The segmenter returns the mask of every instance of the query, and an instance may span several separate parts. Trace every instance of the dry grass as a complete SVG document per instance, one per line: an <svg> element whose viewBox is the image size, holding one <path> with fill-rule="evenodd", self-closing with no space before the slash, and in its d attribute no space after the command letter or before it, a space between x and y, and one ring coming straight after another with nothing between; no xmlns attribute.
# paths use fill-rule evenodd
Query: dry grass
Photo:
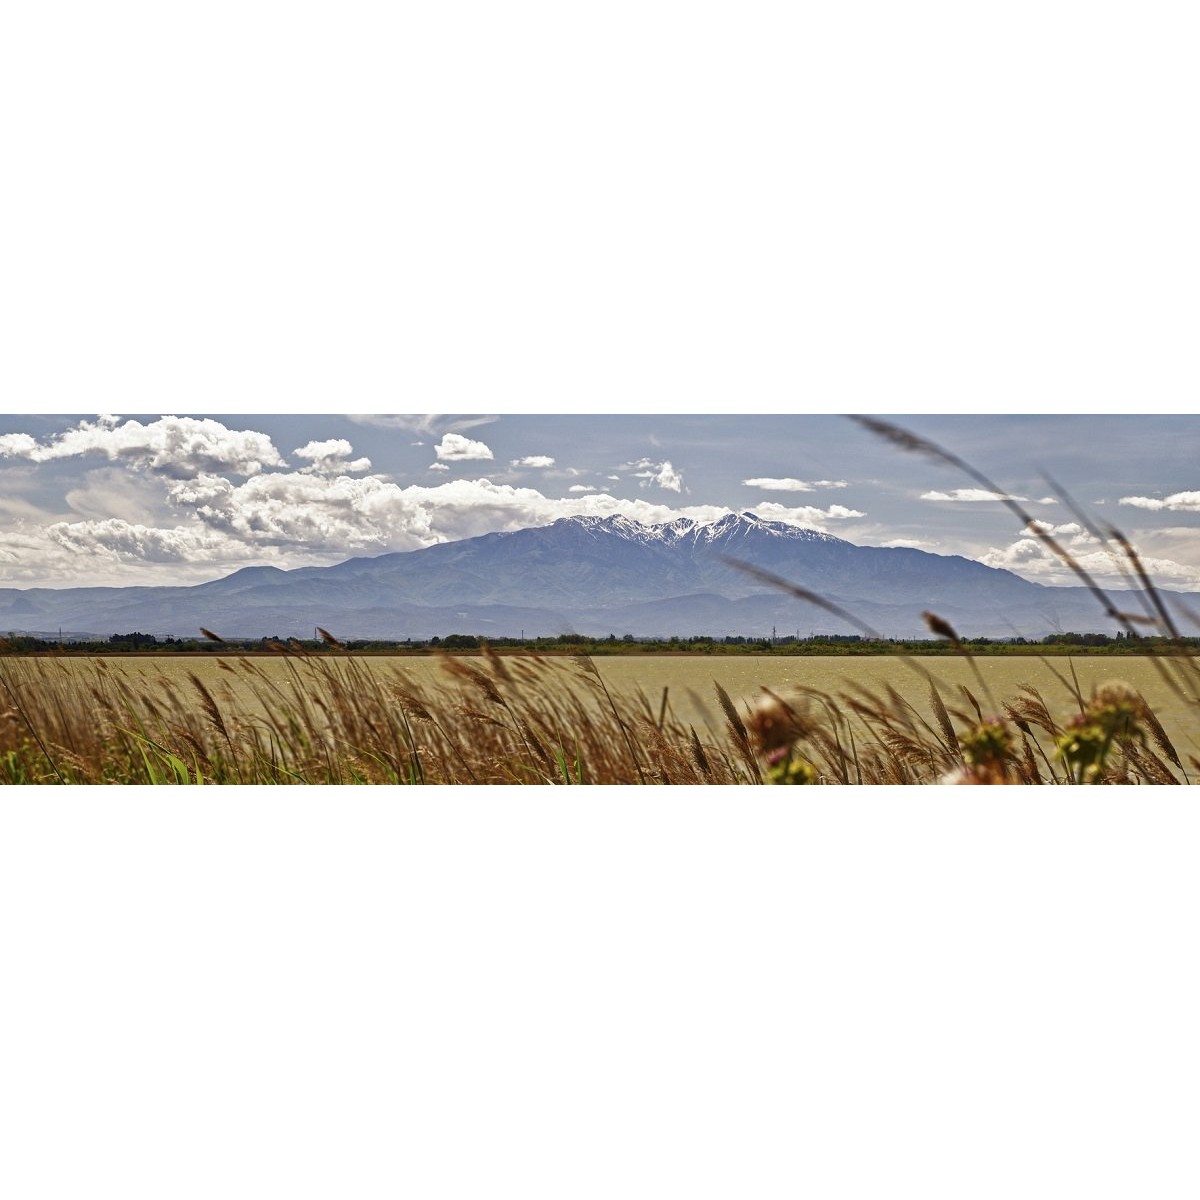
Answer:
<svg viewBox="0 0 1200 1200"><path fill-rule="evenodd" d="M0 658L0 783L223 784L702 784L921 784L953 782L1000 784L1185 783L1200 761L1180 754L1143 698L1121 683L1106 684L1087 696L1077 692L1070 714L1054 713L1042 695L1029 686L990 713L969 688L945 696L931 678L924 712L889 685L873 690L851 682L834 694L803 688L782 696L765 690L759 704L739 707L714 683L726 728L718 735L675 720L666 698L612 696L589 659L497 658L486 651L478 659L443 657L444 682L419 688L397 667L382 676L353 658L288 654L284 686L248 658L223 658L222 669L241 675L253 702L189 676L134 685L99 659L83 674L53 658Z"/></svg>
<svg viewBox="0 0 1200 1200"><path fill-rule="evenodd" d="M753 754L725 746L671 717L664 703L656 710L645 695L618 700L610 696L590 660L544 659L534 656L501 659L486 653L479 659L443 658L445 684L421 690L397 668L382 676L352 659L289 654L286 686L269 677L249 658L224 658L222 668L243 674L254 704L218 696L193 674L184 685L167 679L137 688L98 660L84 676L51 658L0 659L0 781L12 783L321 783L543 784L628 783L742 783L756 778Z"/></svg>

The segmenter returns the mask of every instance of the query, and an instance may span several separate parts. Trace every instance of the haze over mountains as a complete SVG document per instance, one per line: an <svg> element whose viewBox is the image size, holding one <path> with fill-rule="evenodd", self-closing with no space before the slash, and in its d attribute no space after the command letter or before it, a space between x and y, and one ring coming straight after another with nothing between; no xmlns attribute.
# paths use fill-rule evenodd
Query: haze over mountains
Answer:
<svg viewBox="0 0 1200 1200"><path fill-rule="evenodd" d="M452 633L531 637L576 632L597 636L743 635L853 633L856 629L823 610L768 586L730 565L730 559L762 568L842 605L887 636L928 636L920 612L930 608L954 624L962 636L1037 637L1059 631L1116 631L1087 589L1043 586L973 560L912 549L858 546L828 534L742 513L704 525L685 519L647 526L622 517L566 517L546 526L486 535L411 551L287 571L272 567L248 567L216 581L188 587L0 589L0 629L16 632L108 635L133 631L191 637L203 625L227 637L310 636L318 624L343 638L419 639ZM1128 611L1144 611L1137 595L1112 593Z"/></svg>

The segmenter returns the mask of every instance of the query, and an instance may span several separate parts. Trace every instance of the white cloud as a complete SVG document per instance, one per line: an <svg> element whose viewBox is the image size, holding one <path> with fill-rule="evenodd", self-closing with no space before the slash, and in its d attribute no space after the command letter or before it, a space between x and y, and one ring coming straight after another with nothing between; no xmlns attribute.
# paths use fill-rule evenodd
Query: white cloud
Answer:
<svg viewBox="0 0 1200 1200"><path fill-rule="evenodd" d="M512 467L546 468L554 465L555 461L553 457L541 455L532 455L510 461Z"/></svg>
<svg viewBox="0 0 1200 1200"><path fill-rule="evenodd" d="M1121 505L1131 506L1152 511L1200 512L1200 490L1175 493L1161 499L1142 496L1131 496L1121 497L1118 502Z"/></svg>
<svg viewBox="0 0 1200 1200"><path fill-rule="evenodd" d="M374 476L357 478L300 473L272 473L254 477L237 486L219 477L208 477L172 490L171 499L181 506L190 507L203 524L249 542L287 546L310 553L332 554L343 548L349 552L371 548L405 548L438 540L431 531L427 513L419 506L396 502L404 493L398 486Z"/></svg>
<svg viewBox="0 0 1200 1200"><path fill-rule="evenodd" d="M809 482L790 477L777 478L769 477L758 477L742 480L743 485L767 490L809 492L817 489L832 488L843 488L849 485L844 481L821 480Z"/></svg>
<svg viewBox="0 0 1200 1200"><path fill-rule="evenodd" d="M348 458L353 452L353 448L350 442L345 439L330 439L323 441L312 441L293 451L295 456L306 459L315 460L330 458Z"/></svg>
<svg viewBox="0 0 1200 1200"><path fill-rule="evenodd" d="M1018 495L1008 495L979 488L959 488L949 492L933 490L921 494L920 499L930 501L953 502L998 502L1008 499L1023 503L1033 503L1041 505L1050 505L1057 504L1057 499L1048 496L1034 500Z"/></svg>
<svg viewBox="0 0 1200 1200"><path fill-rule="evenodd" d="M433 462L428 468L428 470L433 471L448 472L451 468L442 462Z"/></svg>
<svg viewBox="0 0 1200 1200"><path fill-rule="evenodd" d="M1001 493L993 492L977 488L960 488L948 493L934 490L923 493L919 498L923 500L949 502L993 502L1005 500L1005 496ZM1027 498L1014 495L1011 499L1023 501Z"/></svg>
<svg viewBox="0 0 1200 1200"><path fill-rule="evenodd" d="M1069 536L1083 533L1083 528L1076 522L1070 522L1058 524L1038 520L1031 523L1034 527L1048 534L1058 536Z"/></svg>
<svg viewBox="0 0 1200 1200"><path fill-rule="evenodd" d="M879 545L886 548L916 548L921 549L938 543L922 539L904 538L895 538L879 543Z"/></svg>
<svg viewBox="0 0 1200 1200"><path fill-rule="evenodd" d="M438 461L491 460L494 456L490 448L482 442L472 440L453 432L444 434L439 444L434 447Z"/></svg>
<svg viewBox="0 0 1200 1200"><path fill-rule="evenodd" d="M258 558L256 549L203 526L195 524L171 528L151 527L114 518L53 524L45 530L47 538L75 554L109 556L137 563L149 562L170 563L204 561L228 562L232 558Z"/></svg>
<svg viewBox="0 0 1200 1200"><path fill-rule="evenodd" d="M657 462L645 458L623 465L622 469L634 471L634 477L643 481L640 486L647 487L654 484L666 490L681 492L683 484L682 475L675 469L670 461Z"/></svg>
<svg viewBox="0 0 1200 1200"><path fill-rule="evenodd" d="M826 522L833 520L853 519L865 517L865 513L836 504L824 509L812 506L788 507L775 502L766 501L746 510L766 520L786 522L809 528L823 529Z"/></svg>
<svg viewBox="0 0 1200 1200"><path fill-rule="evenodd" d="M261 472L264 468L287 466L268 436L251 430L232 430L214 419L165 416L145 424L133 419L117 425L108 416L95 423L84 421L44 444L23 433L0 436L0 456L19 457L38 463L93 454L147 468L173 478L186 478L207 472L225 472L249 476Z"/></svg>
<svg viewBox="0 0 1200 1200"><path fill-rule="evenodd" d="M347 462L354 449L350 442L344 439L330 439L325 441L313 441L293 451L294 455L300 458L310 460L310 466L303 470L315 472L361 472L369 469L371 465L370 459L365 457Z"/></svg>
<svg viewBox="0 0 1200 1200"><path fill-rule="evenodd" d="M6 532L0 548L0 567L6 584L114 585L199 583L246 565L268 563L284 566L293 565L276 547L247 543L192 521L176 527L156 527L114 518L99 520L57 522L31 532L24 529Z"/></svg>
<svg viewBox="0 0 1200 1200"><path fill-rule="evenodd" d="M590 485L577 485L572 485L567 489L569 493L585 493L594 492L598 489Z"/></svg>
<svg viewBox="0 0 1200 1200"><path fill-rule="evenodd" d="M1033 537L1025 537L1017 540L1007 547L1000 549L991 546L986 554L980 556L979 561L991 566L1010 568L1032 562L1058 562L1057 558L1051 554L1043 544Z"/></svg>
<svg viewBox="0 0 1200 1200"><path fill-rule="evenodd" d="M1038 582L1056 585L1079 585L1079 578L1044 543L1032 536L1021 536L1005 548L990 547L987 552L977 557L986 565L1012 570ZM1096 540L1083 533L1070 542L1071 556L1094 578L1104 586L1129 587L1128 581L1121 571L1125 556L1098 547L1088 548ZM1163 586L1188 590L1200 588L1200 568L1163 557L1143 557L1143 562L1152 578Z"/></svg>
<svg viewBox="0 0 1200 1200"><path fill-rule="evenodd" d="M32 435L21 433L10 434L0 435L0 456L26 458L36 461L43 461L44 456L43 449Z"/></svg>
<svg viewBox="0 0 1200 1200"><path fill-rule="evenodd" d="M1031 524L1038 529L1060 541L1067 540L1071 546L1098 544L1099 539L1089 533L1077 521L1055 524L1042 521L1035 521Z"/></svg>

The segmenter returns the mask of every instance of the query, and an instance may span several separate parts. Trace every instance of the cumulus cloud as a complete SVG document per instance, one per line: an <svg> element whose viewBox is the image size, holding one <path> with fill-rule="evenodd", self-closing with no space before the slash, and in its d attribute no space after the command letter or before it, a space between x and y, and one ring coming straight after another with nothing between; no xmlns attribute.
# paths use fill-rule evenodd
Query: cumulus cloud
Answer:
<svg viewBox="0 0 1200 1200"><path fill-rule="evenodd" d="M1030 523L1037 529L1060 540L1068 540L1071 546L1097 544L1099 539L1086 531L1079 523L1073 521L1059 524L1050 523L1038 520Z"/></svg>
<svg viewBox="0 0 1200 1200"><path fill-rule="evenodd" d="M1154 511L1191 512L1200 512L1200 491L1188 491L1175 493L1164 498L1157 498L1142 496L1130 496L1122 497L1118 500L1118 504Z"/></svg>
<svg viewBox="0 0 1200 1200"><path fill-rule="evenodd" d="M434 448L439 461L491 460L494 456L490 448L482 442L473 440L452 432L444 435L439 443Z"/></svg>
<svg viewBox="0 0 1200 1200"><path fill-rule="evenodd" d="M978 559L986 565L1010 570L1038 582L1056 585L1078 585L1079 579L1044 543L1032 536L1021 536L1004 548L991 547ZM1125 563L1123 554L1111 552L1095 545L1095 539L1084 533L1071 540L1072 556L1093 577L1106 586L1128 587L1128 581L1120 570ZM1200 588L1200 568L1163 557L1142 556L1142 560L1152 578L1161 585L1188 590Z"/></svg>
<svg viewBox="0 0 1200 1200"><path fill-rule="evenodd" d="M224 472L251 477L268 467L283 467L287 465L267 435L250 430L232 430L214 419L165 416L145 424L133 419L114 425L115 418L103 417L95 422L84 421L44 444L26 434L11 434L0 436L0 456L23 458L38 463L67 458L96 455L149 469L172 478L189 478L205 472Z"/></svg>
<svg viewBox="0 0 1200 1200"><path fill-rule="evenodd" d="M590 485L577 485L571 485L567 490L571 493L585 493L594 492L598 489Z"/></svg>
<svg viewBox="0 0 1200 1200"><path fill-rule="evenodd" d="M150 527L116 518L52 524L44 531L50 540L76 555L107 555L133 562L169 563L194 562L198 560L227 561L231 559L257 557L252 549L202 525L193 525L170 528Z"/></svg>
<svg viewBox="0 0 1200 1200"><path fill-rule="evenodd" d="M44 450L32 435L21 433L10 434L0 435L0 456L26 458L35 461L44 461Z"/></svg>
<svg viewBox="0 0 1200 1200"><path fill-rule="evenodd" d="M315 460L326 458L348 458L353 452L353 447L347 439L329 439L322 441L311 441L292 452L295 456L306 459Z"/></svg>
<svg viewBox="0 0 1200 1200"><path fill-rule="evenodd" d="M451 469L445 463L435 462L429 465L428 470L432 471L447 472Z"/></svg>
<svg viewBox="0 0 1200 1200"><path fill-rule="evenodd" d="M532 455L517 459L511 460L511 466L516 467L541 468L547 468L553 466L556 460L553 457L542 455Z"/></svg>
<svg viewBox="0 0 1200 1200"><path fill-rule="evenodd" d="M1021 538L1004 548L992 547L978 560L992 566L1011 568L1033 562L1043 562L1058 561L1041 542L1031 537Z"/></svg>
<svg viewBox="0 0 1200 1200"><path fill-rule="evenodd" d="M182 525L161 527L112 518L100 520L58 522L36 529L22 528L6 531L0 550L0 563L6 583L44 585L52 581L64 585L174 584L200 582L245 565L269 563L283 566L294 565L275 547L246 543L192 521Z"/></svg>
<svg viewBox="0 0 1200 1200"><path fill-rule="evenodd" d="M910 538L894 538L879 543L882 547L889 548L917 548L919 549L938 544L927 540Z"/></svg>
<svg viewBox="0 0 1200 1200"><path fill-rule="evenodd" d="M351 443L344 439L330 439L323 441L312 441L292 452L295 456L304 459L310 460L310 466L302 469L312 472L358 472L368 470L371 465L370 458L362 457L352 461L348 461L353 449Z"/></svg>
<svg viewBox="0 0 1200 1200"><path fill-rule="evenodd" d="M758 477L742 480L743 485L766 490L808 492L819 489L832 488L843 488L849 485L844 481L819 480L809 482L790 477L777 478L769 477Z"/></svg>
<svg viewBox="0 0 1200 1200"><path fill-rule="evenodd" d="M1031 523L1035 528L1050 535L1077 535L1083 532L1083 527L1076 522L1069 522L1058 524L1038 520Z"/></svg>

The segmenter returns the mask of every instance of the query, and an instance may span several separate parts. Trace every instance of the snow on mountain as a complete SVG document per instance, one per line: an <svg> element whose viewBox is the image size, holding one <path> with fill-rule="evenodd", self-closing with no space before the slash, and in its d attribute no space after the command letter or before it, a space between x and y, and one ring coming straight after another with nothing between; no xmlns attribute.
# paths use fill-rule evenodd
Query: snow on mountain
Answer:
<svg viewBox="0 0 1200 1200"><path fill-rule="evenodd" d="M606 517L582 516L560 518L550 528L574 528L611 536L645 545L671 545L687 540L697 543L714 544L720 542L730 542L751 532L806 541L814 540L849 545L843 540L824 532L783 522L768 521L748 512L730 513L712 522L701 523L685 517L659 524L643 524L619 514Z"/></svg>

